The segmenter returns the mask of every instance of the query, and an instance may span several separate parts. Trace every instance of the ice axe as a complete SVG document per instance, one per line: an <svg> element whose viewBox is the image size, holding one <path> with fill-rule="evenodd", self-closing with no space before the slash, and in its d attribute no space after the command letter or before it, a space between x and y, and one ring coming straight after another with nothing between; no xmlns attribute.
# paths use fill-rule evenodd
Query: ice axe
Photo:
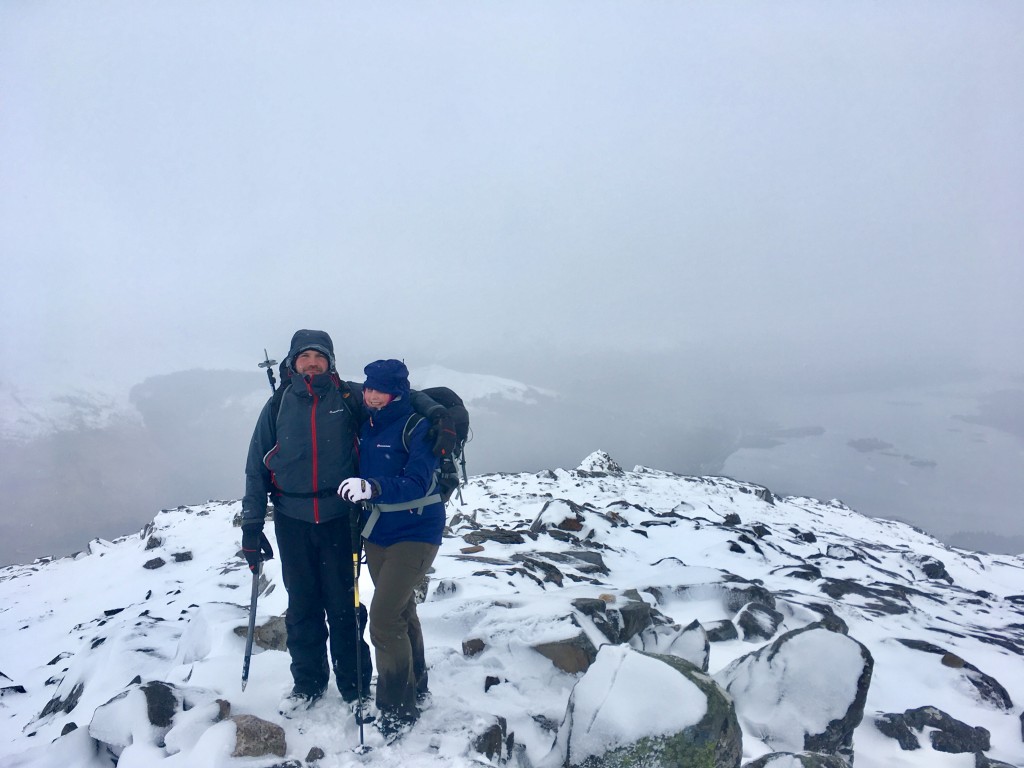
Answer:
<svg viewBox="0 0 1024 768"><path fill-rule="evenodd" d="M259 579L262 569L262 562L253 570L252 581L251 598L250 602L248 627L241 682L241 688L244 693L248 679L254 638L256 614L259 586Z"/></svg>
<svg viewBox="0 0 1024 768"><path fill-rule="evenodd" d="M256 613L259 590L259 580L262 573L263 561L273 558L274 554L270 543L265 534L261 532L259 548L260 552L260 560L255 567L251 566L252 574L252 583L246 644L243 665L241 684L242 692L246 687L249 673L255 630Z"/></svg>
<svg viewBox="0 0 1024 768"><path fill-rule="evenodd" d="M265 360L257 365L260 368L266 368L267 375L271 386L272 392L276 392L277 383L273 371L273 367L277 364L277 360L271 360L265 347Z"/></svg>

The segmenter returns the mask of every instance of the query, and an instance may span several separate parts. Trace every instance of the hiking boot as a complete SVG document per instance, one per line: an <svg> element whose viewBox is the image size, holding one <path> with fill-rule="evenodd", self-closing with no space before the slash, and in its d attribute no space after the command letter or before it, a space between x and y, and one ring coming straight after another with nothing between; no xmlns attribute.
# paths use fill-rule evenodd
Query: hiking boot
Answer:
<svg viewBox="0 0 1024 768"><path fill-rule="evenodd" d="M381 710L376 722L376 727L384 738L386 744L392 744L400 738L412 728L418 719L418 713L406 712L390 709L388 710Z"/></svg>
<svg viewBox="0 0 1024 768"><path fill-rule="evenodd" d="M342 698L346 703L354 703L361 692L364 699L370 696L371 692L371 682L369 678L358 688L354 682L348 683L339 681L338 688Z"/></svg>
<svg viewBox="0 0 1024 768"><path fill-rule="evenodd" d="M279 713L286 718L290 718L297 714L310 709L319 701L323 694L323 690L314 694L304 692L293 689L291 693L283 699L279 707Z"/></svg>
<svg viewBox="0 0 1024 768"><path fill-rule="evenodd" d="M350 709L357 724L367 724L375 722L378 713L375 705L370 697L365 696L359 701L354 700L346 702L346 706Z"/></svg>

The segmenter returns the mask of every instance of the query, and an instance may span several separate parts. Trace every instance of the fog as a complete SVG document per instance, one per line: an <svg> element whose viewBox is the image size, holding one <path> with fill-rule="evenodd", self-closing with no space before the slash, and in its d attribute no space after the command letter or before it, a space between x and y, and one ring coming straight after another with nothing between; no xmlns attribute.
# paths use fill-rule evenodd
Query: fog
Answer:
<svg viewBox="0 0 1024 768"><path fill-rule="evenodd" d="M1024 88L1024 7L1016 2L642 4L618 3L414 4L72 3L0 3L0 348L10 386L47 395L89 388L128 397L133 387L181 387L154 395L143 425L122 426L121 453L65 438L4 447L5 536L40 524L38 475L89 497L98 528L124 523L110 510L187 503L197 493L239 494L249 411L206 411L247 386L229 377L189 378L185 371L253 372L265 349L279 358L296 327L324 328L334 336L340 367L355 378L367 361L385 356L517 379L559 393L526 413L502 414L482 440L480 472L572 465L600 446L623 461L688 472L731 472L796 493L851 497L947 533L985 529L1024 535L1013 493L1021 473L1024 294ZM89 486L97 476L129 464L145 488ZM861 452L848 443L874 439L891 447ZM970 483L971 514L951 493Z"/></svg>

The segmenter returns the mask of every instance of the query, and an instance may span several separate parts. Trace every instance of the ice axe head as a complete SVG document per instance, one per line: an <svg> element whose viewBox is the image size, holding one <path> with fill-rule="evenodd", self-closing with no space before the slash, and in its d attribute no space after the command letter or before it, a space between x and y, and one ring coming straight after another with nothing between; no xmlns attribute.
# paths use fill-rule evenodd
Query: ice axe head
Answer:
<svg viewBox="0 0 1024 768"><path fill-rule="evenodd" d="M264 354L265 352L265 360L257 365L260 368L265 368L267 372L268 377L272 391L276 391L276 380L273 371L273 367L277 364L277 360L271 360L265 347Z"/></svg>

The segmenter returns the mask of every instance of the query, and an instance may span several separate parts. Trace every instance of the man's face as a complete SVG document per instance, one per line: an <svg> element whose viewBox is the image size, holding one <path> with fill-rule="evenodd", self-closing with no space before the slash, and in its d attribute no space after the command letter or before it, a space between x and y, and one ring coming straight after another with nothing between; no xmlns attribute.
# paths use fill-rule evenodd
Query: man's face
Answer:
<svg viewBox="0 0 1024 768"><path fill-rule="evenodd" d="M329 370L329 360L321 353L315 350L310 349L304 351L297 356L294 363L294 367L296 372L301 375L315 375L325 373Z"/></svg>

